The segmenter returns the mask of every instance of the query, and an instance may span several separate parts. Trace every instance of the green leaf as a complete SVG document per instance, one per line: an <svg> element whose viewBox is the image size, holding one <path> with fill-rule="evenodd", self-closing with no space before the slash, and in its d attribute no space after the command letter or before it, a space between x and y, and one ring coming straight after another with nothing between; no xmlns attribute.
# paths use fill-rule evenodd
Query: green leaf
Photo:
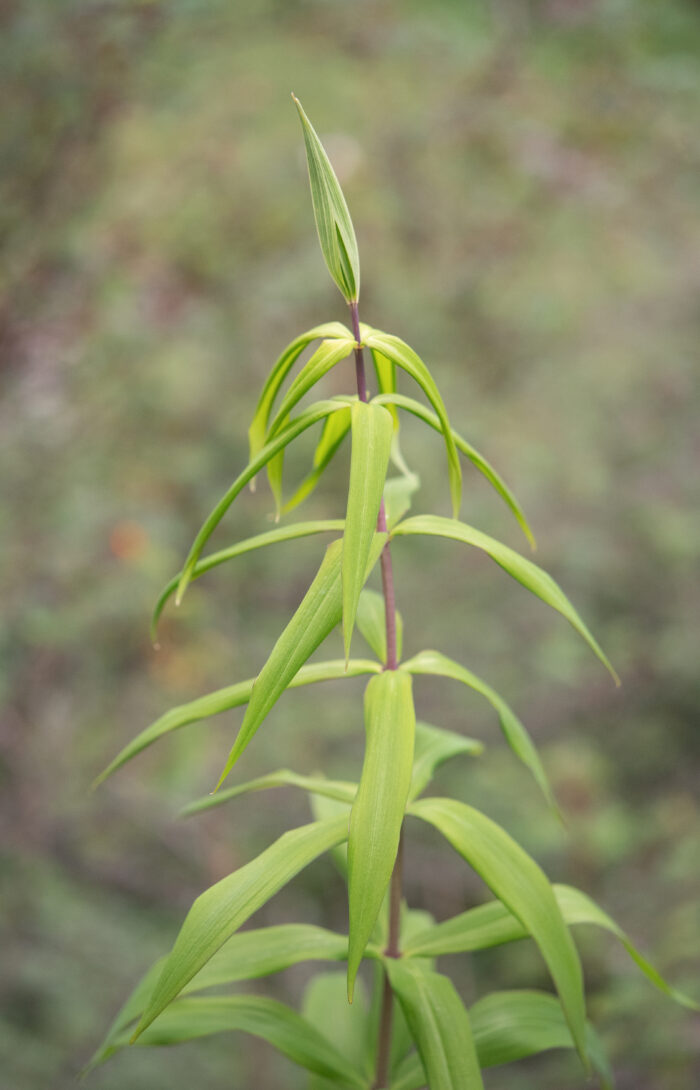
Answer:
<svg viewBox="0 0 700 1090"><path fill-rule="evenodd" d="M361 592L358 604L356 619L357 627L372 650L384 665L387 659L385 603L383 595L375 591L365 588ZM396 624L397 658L401 659L403 632L403 624L401 614L396 610Z"/></svg>
<svg viewBox="0 0 700 1090"><path fill-rule="evenodd" d="M411 507L413 493L417 491L420 486L420 479L416 474L410 473L401 476L389 479L385 482L384 495L387 523L389 530L393 530L394 526L399 522Z"/></svg>
<svg viewBox="0 0 700 1090"><path fill-rule="evenodd" d="M566 1017L581 1057L586 1062L584 1025L585 1013L582 972L579 957L549 882L538 865L502 828L475 809L463 803L448 799L421 799L410 806L410 813L434 825L455 849L474 869L494 893L520 921L538 945L559 994Z"/></svg>
<svg viewBox="0 0 700 1090"><path fill-rule="evenodd" d="M193 802L181 811L181 816L186 817L223 804L233 799L251 792L288 786L297 787L308 792L350 803L355 799L357 784L345 781L330 780L320 776L304 776L287 769L281 769L249 781L213 795L208 795Z"/></svg>
<svg viewBox="0 0 700 1090"><path fill-rule="evenodd" d="M205 557L198 561L193 570L191 577L192 581L221 564L256 549L283 542L320 533L343 531L345 520L335 519L303 522L279 527L239 542L234 545ZM179 572L161 592L155 607L151 623L151 637L155 643L157 626L165 605L177 588L181 576ZM333 414L327 421L334 419L341 414Z"/></svg>
<svg viewBox="0 0 700 1090"><path fill-rule="evenodd" d="M378 389L381 394L392 394L396 392L396 366L394 362L377 350L371 349L371 355L376 376ZM394 420L394 430L397 431L399 427L399 418L397 410L391 402L387 402L387 406Z"/></svg>
<svg viewBox="0 0 700 1090"><path fill-rule="evenodd" d="M392 419L385 409L357 401L351 407L352 447L350 477L342 556L342 611L345 654L348 659L358 602L366 577L366 568L375 532L382 496L391 447Z"/></svg>
<svg viewBox="0 0 700 1090"><path fill-rule="evenodd" d="M310 1071L333 1079L336 1085L355 1090L366 1090L367 1083L327 1038L304 1018L277 1000L258 996L232 996L183 999L172 1005L139 1039L138 1044L147 1046L170 1045L217 1033L238 1030L262 1038L294 1062Z"/></svg>
<svg viewBox="0 0 700 1090"><path fill-rule="evenodd" d="M453 757L460 755L479 756L483 751L483 743L422 722L416 722L414 763L409 797L412 801L425 789L432 779L438 767Z"/></svg>
<svg viewBox="0 0 700 1090"><path fill-rule="evenodd" d="M256 678L246 680L220 689L170 710L156 720L127 744L107 767L93 782L93 789L124 764L163 736L186 726L248 703ZM302 667L289 684L290 689L305 685L380 672L380 665L372 660L354 659L347 664L342 660L333 660L311 664Z"/></svg>
<svg viewBox="0 0 700 1090"><path fill-rule="evenodd" d="M284 423L285 419L306 393L326 374L335 366L349 355L355 346L354 338L349 335L343 339L324 340L304 366L292 383L284 397L275 416L268 429L266 441L271 439Z"/></svg>
<svg viewBox="0 0 700 1090"><path fill-rule="evenodd" d="M393 531L393 535L423 534L448 538L479 548L485 552L510 575L543 601L562 614L583 638L610 673L616 684L620 684L619 677L601 648L558 585L548 574L532 562L500 542L464 523L442 516L413 516L397 526Z"/></svg>
<svg viewBox="0 0 700 1090"><path fill-rule="evenodd" d="M346 975L342 970L317 974L306 988L303 1001L303 1014L310 1024L332 1027L333 1043L347 1060L357 1069L362 1069L369 1083L372 1073L369 1061L368 1042L370 1031L368 1016L368 1006L362 980L358 980L355 1000L351 1005L347 1002ZM310 1080L309 1090L328 1090L333 1084L323 1079L314 1077Z"/></svg>
<svg viewBox="0 0 700 1090"><path fill-rule="evenodd" d="M313 925L287 924L237 933L232 936L182 990L183 995L241 981L255 979L273 974L304 961L341 961L347 957L347 937ZM142 1014L157 983L167 959L163 956L144 975L118 1013L105 1038L88 1064L88 1070L107 1059L116 1051L116 1041L120 1039L126 1043L123 1031ZM344 971L341 975L344 983Z"/></svg>
<svg viewBox="0 0 700 1090"><path fill-rule="evenodd" d="M250 916L312 861L347 839L347 816L343 815L330 820L308 824L285 833L255 859L215 884L198 897L189 911L133 1038L137 1038L179 994L186 985Z"/></svg>
<svg viewBox="0 0 700 1090"><path fill-rule="evenodd" d="M458 516L461 500L461 484L462 478L459 458L445 406L438 388L428 368L415 351L398 337L363 326L363 341L370 348L379 350L386 357L413 377L423 390L433 406L439 419L446 446L453 513L454 518Z"/></svg>
<svg viewBox="0 0 700 1090"><path fill-rule="evenodd" d="M419 962L387 958L385 963L392 989L398 998L419 1052L430 1090L484 1090L468 1014L453 984L447 977L429 970Z"/></svg>
<svg viewBox="0 0 700 1090"><path fill-rule="evenodd" d="M508 744L517 757L523 762L530 771L552 809L558 814L558 808L545 772L534 744L525 727L502 698L488 685L468 670L436 651L425 650L403 664L405 669L414 674L424 674L451 678L464 684L483 695L496 710L502 730Z"/></svg>
<svg viewBox="0 0 700 1090"><path fill-rule="evenodd" d="M359 297L360 279L359 257L355 233L346 202L337 178L325 151L298 99L292 95L301 120L305 144L314 216L322 252L330 274L348 303L357 301Z"/></svg>
<svg viewBox="0 0 700 1090"><path fill-rule="evenodd" d="M485 477L511 510L532 548L536 547L535 539L520 505L514 495L494 468L478 451L452 428L452 436L455 444L459 451L468 457L477 470ZM398 394L392 395L381 395L374 398L374 402L402 408L416 416L438 432L442 432L442 426L439 418L414 399Z"/></svg>
<svg viewBox="0 0 700 1090"><path fill-rule="evenodd" d="M351 1002L355 979L364 951L378 917L395 862L412 773L415 723L411 676L400 670L388 670L371 679L366 689L364 705L366 737L365 755L359 787L351 813L348 842L349 929L348 972L348 996Z"/></svg>
<svg viewBox="0 0 700 1090"><path fill-rule="evenodd" d="M342 402L335 400L319 401L308 408L292 421L258 452L245 469L236 479L209 515L196 537L183 567L176 594L176 605L180 602L192 578L194 569L204 546L218 524L239 493L271 459L299 435L320 420L334 412L342 410L345 406Z"/></svg>
<svg viewBox="0 0 700 1090"><path fill-rule="evenodd" d="M276 362L267 378L258 402L252 422L249 429L250 459L251 463L264 445L270 413L280 388L290 370L303 351L313 340L334 338L345 339L351 336L350 331L340 322L323 323L301 335L290 343Z"/></svg>
<svg viewBox="0 0 700 1090"><path fill-rule="evenodd" d="M315 451L312 470L304 479L292 496L283 506L282 513L287 513L295 508L313 492L324 472L350 430L351 417L349 408L335 413L327 418L323 427L322 433Z"/></svg>
<svg viewBox="0 0 700 1090"><path fill-rule="evenodd" d="M217 785L218 789L279 697L291 683L300 668L340 621L342 612L341 562L344 541L336 541L329 546L317 574L302 601L274 647L268 659L254 683L244 718ZM378 558L385 540L384 534L376 535L371 550L367 575Z"/></svg>

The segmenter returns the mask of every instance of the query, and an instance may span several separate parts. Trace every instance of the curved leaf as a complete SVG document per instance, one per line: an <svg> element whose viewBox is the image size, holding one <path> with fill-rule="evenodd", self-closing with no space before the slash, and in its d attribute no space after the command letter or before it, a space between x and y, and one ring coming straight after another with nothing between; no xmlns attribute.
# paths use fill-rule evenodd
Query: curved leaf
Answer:
<svg viewBox="0 0 700 1090"><path fill-rule="evenodd" d="M354 230L347 205L339 183L329 159L299 100L293 95L293 99L300 116L305 144L314 216L322 252L330 274L348 303L358 300L360 284L359 254Z"/></svg>
<svg viewBox="0 0 700 1090"><path fill-rule="evenodd" d="M347 815L342 815L327 821L315 822L285 833L255 859L221 880L198 897L189 911L132 1040L136 1039L180 993L185 986L249 917L312 861L347 839Z"/></svg>
<svg viewBox="0 0 700 1090"><path fill-rule="evenodd" d="M460 735L454 732L436 727L422 722L416 722L414 761L409 799L413 800L425 789L432 779L438 767L453 757L460 755L477 756L482 753L484 748L481 742Z"/></svg>
<svg viewBox="0 0 700 1090"><path fill-rule="evenodd" d="M585 1040L585 1008L582 971L578 954L549 882L538 865L500 826L470 806L452 799L422 799L411 804L408 812L434 825L462 857L469 863L496 895L520 921L537 943L558 991L566 1017L581 1057L586 1063Z"/></svg>
<svg viewBox="0 0 700 1090"><path fill-rule="evenodd" d="M141 732L127 744L107 767L93 782L93 789L124 764L166 734L245 704L249 701L256 679L247 679L171 709ZM332 660L303 666L287 686L293 688L326 681L381 672L381 666L370 659L352 660L347 664L342 660Z"/></svg>
<svg viewBox="0 0 700 1090"><path fill-rule="evenodd" d="M357 627L373 652L384 665L387 659L385 603L383 595L373 590L366 588L361 591L358 605L356 619ZM396 610L396 630L397 656L400 661L402 649L403 625L401 614Z"/></svg>
<svg viewBox="0 0 700 1090"><path fill-rule="evenodd" d="M415 723L411 676L400 670L387 670L370 680L365 693L366 748L359 788L351 811L348 843L349 932L348 967L348 996L351 1002L355 979L365 948L376 922L390 880L396 857L412 773Z"/></svg>
<svg viewBox="0 0 700 1090"><path fill-rule="evenodd" d="M286 541L321 533L343 531L345 520L336 519L303 522L279 527L244 540L199 560L192 571L192 581L221 564L253 550ZM156 639L156 628L165 605L177 588L181 576L181 572L164 587L157 601L151 621L151 636L154 643ZM340 414L334 414L327 420L332 420Z"/></svg>
<svg viewBox="0 0 700 1090"><path fill-rule="evenodd" d="M461 467L446 408L438 388L427 366L411 347L398 337L363 326L362 331L363 341L369 348L378 350L391 361L409 374L421 387L433 406L439 419L446 446L453 513L454 518L458 516L461 500Z"/></svg>
<svg viewBox="0 0 700 1090"><path fill-rule="evenodd" d="M366 569L375 532L390 454L393 428L391 416L385 409L357 401L351 408L352 446L350 476L342 555L342 599L343 635L346 658L349 658L351 642L358 602L366 577Z"/></svg>
<svg viewBox="0 0 700 1090"><path fill-rule="evenodd" d="M299 505L313 492L327 467L347 435L350 429L350 411L348 407L328 417L323 427L313 458L313 467L298 487L292 496L283 506L282 513L288 513Z"/></svg>
<svg viewBox="0 0 700 1090"><path fill-rule="evenodd" d="M181 816L186 817L223 804L237 797L251 792L287 786L297 787L310 793L350 803L355 799L357 784L345 781L330 780L320 776L304 776L289 770L283 769L262 776L213 795L208 795L191 803L181 811Z"/></svg>
<svg viewBox="0 0 700 1090"><path fill-rule="evenodd" d="M423 674L446 677L459 681L483 695L496 710L502 730L508 744L517 757L528 767L550 806L558 814L558 808L545 772L534 744L525 727L502 698L488 685L468 670L435 650L426 650L418 654L403 664L404 668L414 674Z"/></svg>
<svg viewBox="0 0 700 1090"><path fill-rule="evenodd" d="M274 418L267 429L266 441L270 440L284 423L285 419L306 393L330 370L349 355L355 346L354 338L348 334L347 338L326 340L322 342L293 381L284 397Z"/></svg>
<svg viewBox="0 0 700 1090"><path fill-rule="evenodd" d="M453 984L447 977L429 970L419 962L387 958L385 964L392 989L398 998L417 1047L430 1090L483 1090L483 1083L468 1014Z"/></svg>
<svg viewBox="0 0 700 1090"><path fill-rule="evenodd" d="M579 633L610 673L616 684L620 684L619 678L604 652L556 582L545 571L504 544L466 524L453 519L429 515L412 517L396 526L392 535L421 534L445 537L483 550L510 575L543 601L564 616Z"/></svg>

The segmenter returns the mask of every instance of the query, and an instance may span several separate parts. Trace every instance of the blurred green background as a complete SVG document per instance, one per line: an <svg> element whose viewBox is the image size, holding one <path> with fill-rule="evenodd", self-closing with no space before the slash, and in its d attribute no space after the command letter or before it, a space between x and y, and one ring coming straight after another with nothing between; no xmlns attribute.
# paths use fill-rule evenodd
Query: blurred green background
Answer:
<svg viewBox="0 0 700 1090"><path fill-rule="evenodd" d="M698 994L700 882L698 612L700 401L692 365L699 335L700 8L689 0L404 0L260 0L256 2L11 0L1 7L0 341L2 802L3 969L0 984L0 1065L7 1090L68 1087L142 969L167 948L194 896L308 814L305 800L289 790L255 796L186 823L175 820L179 806L211 788L241 713L189 728L149 751L91 797L88 783L124 742L170 706L255 673L319 564L320 538L263 551L212 574L165 616L158 654L148 643L148 614L162 583L176 571L200 521L246 460L246 426L267 368L297 331L346 314L323 266L314 231L299 124L288 93L296 91L326 143L352 208L363 263L362 318L406 338L433 367L456 426L496 464L521 498L539 539L539 560L564 586L624 676L620 692L569 628L488 561L456 545L403 540L393 549L408 652L435 645L491 681L517 709L537 740L569 822L562 832L504 746L489 710L451 684L417 684L419 715L488 741L485 757L443 771L438 787L475 802L508 827L556 879L581 885L613 913L674 983ZM698 1022L651 989L612 940L580 930L593 1018L609 1048L621 1090L690 1090L700 1082ZM246 754L233 782L282 766L352 776L362 760L361 681L286 694ZM302 1087L302 1076L263 1045L235 1035L172 1050L133 1050L91 1077L95 1088ZM407 842L407 896L442 918L483 900L485 890L451 851L413 825ZM308 921L344 928L343 886L328 862L319 862L274 900L255 922ZM467 1001L496 986L548 986L541 963L524 944L451 964ZM441 442L412 421L403 426L404 455L423 477L416 510L449 513ZM486 1086L570 1090L586 1082L572 1057L554 1054L486 1075ZM468 466L462 517L516 547L526 548L505 508ZM272 505L263 487L239 500L215 538L216 547L267 527ZM345 448L303 516L342 516L348 457ZM295 1003L309 974L304 967L259 986ZM353 389L351 361L326 384L333 393ZM311 443L289 459L290 484L305 472Z"/></svg>

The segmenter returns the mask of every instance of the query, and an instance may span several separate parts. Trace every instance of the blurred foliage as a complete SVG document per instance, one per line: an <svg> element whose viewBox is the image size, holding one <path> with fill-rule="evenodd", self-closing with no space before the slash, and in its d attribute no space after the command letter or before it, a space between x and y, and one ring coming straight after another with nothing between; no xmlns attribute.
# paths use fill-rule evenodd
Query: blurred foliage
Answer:
<svg viewBox="0 0 700 1090"><path fill-rule="evenodd" d="M692 363L700 334L698 172L700 11L692 0L430 0L209 0L10 0L1 7L0 343L2 350L0 425L2 788L3 972L0 987L0 1061L6 1086L67 1088L140 969L165 949L196 892L257 851L306 808L291 790L253 799L243 830L232 809L176 824L177 807L211 786L230 743L234 714L173 736L90 797L89 780L129 737L168 706L255 673L314 570L323 546L310 540L243 559L196 586L179 612L167 610L158 654L147 643L148 612L162 583L177 569L197 525L245 459L245 429L262 377L281 347L301 329L345 314L318 253L291 90L301 96L330 152L351 206L363 261L362 318L407 338L436 369L457 427L491 457L523 499L540 541L539 561L560 580L624 675L619 694L570 631L488 562L446 543L399 542L394 551L408 652L436 645L495 683L534 732L568 818L566 833L554 825L524 773L503 749L488 713L456 686L420 679L419 714L482 735L494 747L477 764L444 774L443 782L505 822L558 880L576 883L601 900L676 984L693 989L700 960L697 706L700 402ZM700 1078L694 1020L648 988L612 944L581 933L594 1018L609 1046L622 1090L692 1090ZM360 766L360 682L288 694L246 755L245 779L278 765L345 775ZM262 1044L223 1039L168 1052L137 1051L92 1077L96 1087L231 1086L302 1085ZM442 918L480 900L485 892L462 864L410 829L407 895ZM265 920L309 920L344 928L343 887L322 862L264 911ZM526 944L454 962L466 998L498 985L547 981ZM446 510L439 439L405 424L404 453L424 477L417 510ZM571 1059L554 1055L513 1068L509 1087L579 1088L585 1080ZM520 548L517 532L487 489L467 472L464 518ZM273 505L264 487L233 509L216 544L264 529ZM308 515L341 515L347 460L342 455ZM264 986L296 1000L306 976L295 970ZM336 373L328 389L348 389L352 375Z"/></svg>

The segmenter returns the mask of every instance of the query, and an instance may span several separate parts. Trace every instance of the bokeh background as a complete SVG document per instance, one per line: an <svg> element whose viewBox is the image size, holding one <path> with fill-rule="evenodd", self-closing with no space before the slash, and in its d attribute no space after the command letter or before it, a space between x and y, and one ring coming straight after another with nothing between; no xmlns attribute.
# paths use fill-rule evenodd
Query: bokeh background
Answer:
<svg viewBox="0 0 700 1090"><path fill-rule="evenodd" d="M299 126L289 93L296 91L326 142L349 200L361 247L364 320L405 337L432 365L457 427L493 460L521 498L539 539L539 560L564 586L624 676L620 692L567 625L486 560L454 544L401 541L393 550L408 651L435 645L494 683L535 735L569 822L561 831L504 745L489 709L450 683L417 685L421 717L484 738L487 754L441 772L439 784L504 822L557 880L581 885L617 917L672 981L698 995L700 862L698 705L699 401L693 363L699 337L700 7L689 0L248 0L244 1L10 0L2 5L0 231L2 655L2 974L0 982L0 1082L10 1090L68 1087L141 970L167 948L194 896L308 814L305 798L286 790L253 797L186 823L177 809L210 788L241 716L235 712L184 731L149 751L91 797L88 783L124 742L168 707L255 673L319 564L320 538L264 551L215 572L164 618L158 654L149 646L148 615L160 585L175 572L202 518L246 460L246 425L267 368L297 331L346 314L322 263L314 231ZM700 1081L697 1022L650 987L611 939L580 930L593 1020L603 1033L622 1090L691 1090ZM281 766L348 776L360 770L362 682L350 681L285 695L234 775L242 780ZM265 1046L234 1036L164 1051L133 1050L91 1077L95 1088L302 1087L304 1078ZM483 900L485 889L447 848L412 826L407 847L407 896L441 918ZM308 921L344 928L343 885L328 862L319 862L272 902L255 922ZM450 964L468 1001L492 987L548 985L535 953L523 944ZM440 439L410 421L403 429L405 455L423 478L416 510L449 513ZM572 1057L554 1054L486 1075L487 1086L568 1090L586 1082ZM527 548L499 498L466 466L463 517L518 548ZM264 487L238 501L215 538L217 547L267 527L272 505ZM343 515L347 449L307 506L305 517ZM258 986L295 1003L308 976L303 968ZM311 446L289 458L289 482L305 473ZM333 393L352 389L351 362L326 384Z"/></svg>

